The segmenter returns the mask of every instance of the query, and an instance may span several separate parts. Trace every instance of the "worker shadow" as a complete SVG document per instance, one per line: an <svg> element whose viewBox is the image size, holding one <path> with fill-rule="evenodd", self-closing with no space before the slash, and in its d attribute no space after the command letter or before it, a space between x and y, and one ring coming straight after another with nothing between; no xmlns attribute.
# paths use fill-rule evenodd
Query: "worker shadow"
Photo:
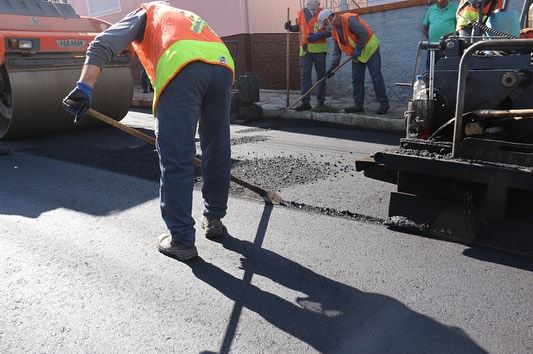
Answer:
<svg viewBox="0 0 533 354"><path fill-rule="evenodd" d="M97 216L107 215L126 210L158 198L159 194L158 183L94 168L88 168L42 158L36 158L26 153L14 152L0 159L0 169L2 176L2 183L0 187L0 215L18 215L30 218L37 218L42 214L52 210L65 209Z"/></svg>
<svg viewBox="0 0 533 354"><path fill-rule="evenodd" d="M403 136L398 133L391 132L371 131L339 124L326 123L308 120L265 118L244 123L243 126L280 131L297 134L326 137L336 139L375 143L392 146L398 146L400 141Z"/></svg>
<svg viewBox="0 0 533 354"><path fill-rule="evenodd" d="M362 291L319 274L285 257L261 247L262 240L266 234L268 219L270 212L266 207L254 242L240 240L230 235L220 241L223 247L242 256L241 263L244 274L242 279L237 278L201 258L187 263L196 277L216 289L234 302L234 307L230 316L227 329L219 353L229 353L235 336L239 318L243 308L259 315L271 324L288 334L308 344L321 353L374 352L396 352L401 353L424 352L453 352L486 353L462 329L442 324L431 318L413 311L399 301L389 296ZM291 301L257 287L251 283L253 275L264 277L278 284L280 293L286 293L288 289L303 294Z"/></svg>
<svg viewBox="0 0 533 354"><path fill-rule="evenodd" d="M499 264L515 268L529 271L533 271L533 257L529 256L486 248L486 247L477 246L475 247L468 248L463 251L463 255L481 261Z"/></svg>

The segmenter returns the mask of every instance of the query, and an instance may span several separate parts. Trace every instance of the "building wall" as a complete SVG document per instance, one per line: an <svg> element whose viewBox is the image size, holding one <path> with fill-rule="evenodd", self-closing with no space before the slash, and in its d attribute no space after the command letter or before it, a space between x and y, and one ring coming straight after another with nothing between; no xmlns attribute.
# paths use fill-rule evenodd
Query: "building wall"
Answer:
<svg viewBox="0 0 533 354"><path fill-rule="evenodd" d="M300 7L300 0L210 0L169 0L170 5L194 12L205 19L214 30L222 37L246 33L284 33L283 23L287 20L287 8L290 8L290 12L293 22ZM121 11L99 17L104 20L113 23L119 20L128 13L132 11L145 1L131 0L120 0ZM69 0L79 15L89 15L87 0Z"/></svg>
<svg viewBox="0 0 533 354"><path fill-rule="evenodd" d="M425 40L420 30L424 16L428 8L428 4L421 4L417 6L370 13L360 12L362 17L373 29L380 40L380 50L382 65L382 71L389 98L399 101L405 101L413 94L409 87L397 87L395 83L410 83L413 75L419 41ZM351 64L348 63L333 77L327 81L327 95L352 97L353 93L351 82ZM365 85L366 101L375 100L371 79L367 71ZM521 11L522 1L510 1L508 11L517 11L517 17ZM330 39L329 45L328 64L333 46ZM395 5L400 7L400 2Z"/></svg>
<svg viewBox="0 0 533 354"><path fill-rule="evenodd" d="M188 9L201 15L223 38L232 52L237 52L237 69L239 74L249 71L255 72L260 79L262 88L275 89L286 89L286 42L287 36L282 26L287 17L287 7L290 8L291 19L295 19L301 0L211 0L175 0L169 2L173 5ZM409 88L396 87L395 83L411 81L419 41L423 39L420 29L422 21L428 6L426 0L408 0L385 5L359 9L356 11L373 29L381 41L380 51L382 62L382 71L390 99L403 101L412 94ZM332 78L327 83L328 96L352 96L351 73L351 64L347 64ZM290 34L290 88L299 90L298 40L296 34ZM101 17L113 23L139 5L140 1L121 0L121 13ZM79 14L87 14L86 0L70 0ZM367 73L366 85L367 100L372 100L374 96L371 80ZM521 4L517 1L511 1L510 10L520 10ZM333 46L330 39L329 48L331 52Z"/></svg>
<svg viewBox="0 0 533 354"><path fill-rule="evenodd" d="M409 88L394 86L398 82L411 82L411 78L414 68L418 44L423 38L420 30L422 21L428 6L418 6L403 9L367 14L361 16L372 28L380 41L380 52L382 64L382 71L389 98L397 100L405 100L411 93ZM327 81L327 91L329 95L351 97L353 93L351 81L351 63L348 63L336 73L336 75ZM370 76L367 72L365 93L367 97L366 101L371 100L375 97ZM330 39L327 65L329 66L333 44ZM341 61L346 59L344 54Z"/></svg>

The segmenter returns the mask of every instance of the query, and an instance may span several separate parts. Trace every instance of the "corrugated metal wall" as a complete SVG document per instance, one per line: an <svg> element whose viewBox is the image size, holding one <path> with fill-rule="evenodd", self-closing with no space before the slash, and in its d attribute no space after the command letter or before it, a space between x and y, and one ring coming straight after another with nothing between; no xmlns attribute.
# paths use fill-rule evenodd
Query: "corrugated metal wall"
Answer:
<svg viewBox="0 0 533 354"><path fill-rule="evenodd" d="M293 23L302 2L305 3L305 0L225 0L172 0L168 2L176 7L185 9L196 13L205 19L216 32L221 36L227 36L246 33L281 33L285 32L283 25L287 18L287 8L290 8L291 19ZM99 17L104 20L113 23L118 21L125 15L135 9L145 1L131 0L121 0L120 4L121 8L121 12ZM80 15L88 15L87 0L69 0L72 5Z"/></svg>
<svg viewBox="0 0 533 354"><path fill-rule="evenodd" d="M290 8L290 17L293 23L294 22L298 11L300 10L300 0L272 0L268 1L262 0L244 0L244 2L248 4L249 9L250 33L280 33L285 32L283 25L287 18L287 8Z"/></svg>

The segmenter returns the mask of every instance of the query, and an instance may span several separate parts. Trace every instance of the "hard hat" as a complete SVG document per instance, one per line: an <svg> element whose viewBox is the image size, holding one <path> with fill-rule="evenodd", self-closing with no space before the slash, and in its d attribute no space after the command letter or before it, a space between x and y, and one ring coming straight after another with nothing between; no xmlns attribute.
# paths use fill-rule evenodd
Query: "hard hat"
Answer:
<svg viewBox="0 0 533 354"><path fill-rule="evenodd" d="M323 28L324 26L324 21L333 14L332 10L326 8L321 11L318 16L318 20L319 28Z"/></svg>
<svg viewBox="0 0 533 354"><path fill-rule="evenodd" d="M317 10L320 6L320 0L308 0L307 3L306 7L310 10Z"/></svg>

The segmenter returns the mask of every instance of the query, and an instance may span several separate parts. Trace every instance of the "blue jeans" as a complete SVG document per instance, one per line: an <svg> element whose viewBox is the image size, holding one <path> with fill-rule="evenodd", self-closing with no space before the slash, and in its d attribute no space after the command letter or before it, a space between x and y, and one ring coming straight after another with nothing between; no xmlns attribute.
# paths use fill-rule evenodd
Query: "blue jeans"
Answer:
<svg viewBox="0 0 533 354"><path fill-rule="evenodd" d="M201 62L192 62L183 68L166 87L160 97L156 113L156 134L161 173L160 186L160 204L162 216L172 236L172 240L177 240L187 245L192 245L195 241L195 223L192 217L192 200L194 180L194 169L193 162L196 152L195 137L197 124L199 119L199 131L202 154L202 163L204 215L211 218L223 218L226 213L230 179L231 157L229 115L231 96L232 74L228 69L218 65L212 65Z"/></svg>
<svg viewBox="0 0 533 354"><path fill-rule="evenodd" d="M354 105L359 106L364 106L365 90L365 69L368 68L372 81L375 93L379 103L384 106L388 105L388 98L386 94L386 90L383 77L381 71L381 61L379 50L379 48L370 58L366 63L362 63L356 60L352 60L352 77L353 93Z"/></svg>
<svg viewBox="0 0 533 354"><path fill-rule="evenodd" d="M301 92L303 96L312 86L312 69L314 64L314 66L317 78L317 81L324 77L326 70L326 53L308 53L305 55L300 57L300 70ZM326 88L326 79L318 86L317 99L319 104L323 104L325 100ZM310 93L302 99L302 103L310 103Z"/></svg>

